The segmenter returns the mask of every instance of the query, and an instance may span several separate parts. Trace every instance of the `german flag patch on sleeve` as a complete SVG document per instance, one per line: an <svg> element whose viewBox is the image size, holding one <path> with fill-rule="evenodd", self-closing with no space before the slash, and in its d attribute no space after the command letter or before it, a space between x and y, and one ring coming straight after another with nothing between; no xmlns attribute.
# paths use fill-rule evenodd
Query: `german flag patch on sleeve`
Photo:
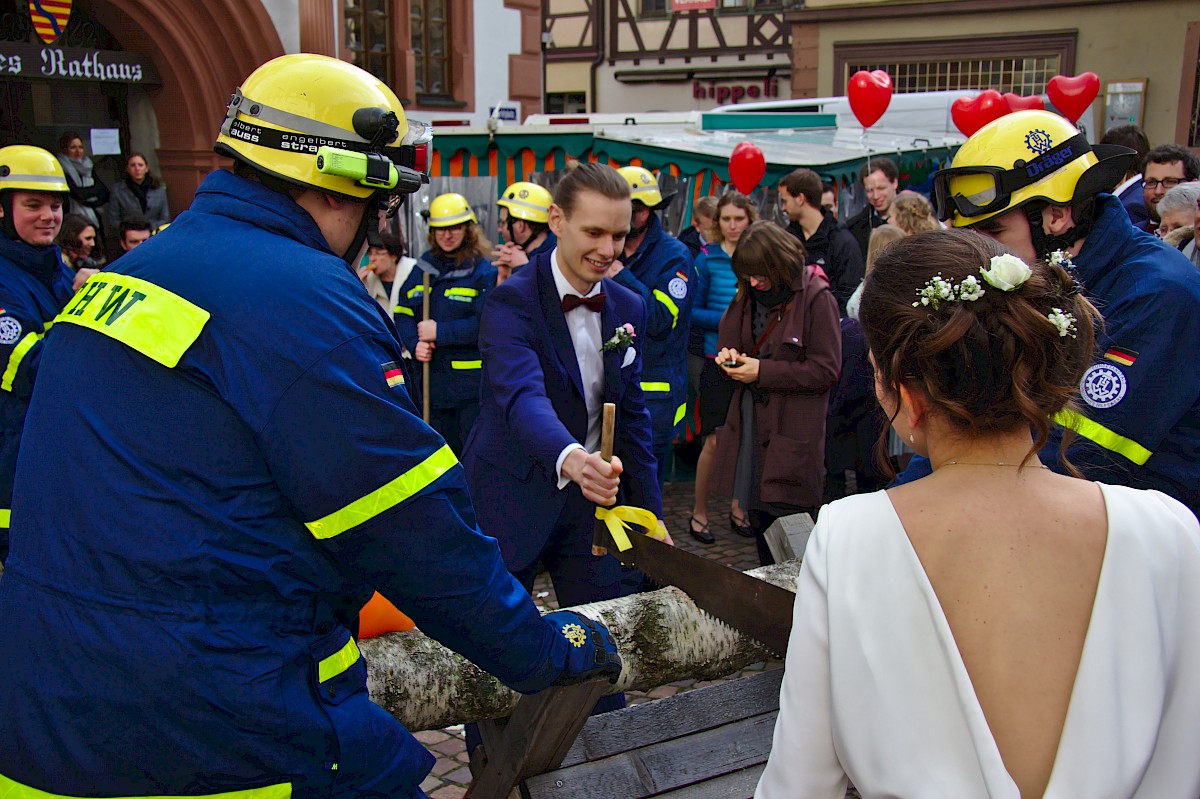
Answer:
<svg viewBox="0 0 1200 799"><path fill-rule="evenodd" d="M381 365L388 387L395 387L405 383L402 368L395 362L388 362Z"/></svg>
<svg viewBox="0 0 1200 799"><path fill-rule="evenodd" d="M1125 366L1131 366L1135 363L1139 353L1129 349L1114 346L1107 349L1103 357L1110 361Z"/></svg>

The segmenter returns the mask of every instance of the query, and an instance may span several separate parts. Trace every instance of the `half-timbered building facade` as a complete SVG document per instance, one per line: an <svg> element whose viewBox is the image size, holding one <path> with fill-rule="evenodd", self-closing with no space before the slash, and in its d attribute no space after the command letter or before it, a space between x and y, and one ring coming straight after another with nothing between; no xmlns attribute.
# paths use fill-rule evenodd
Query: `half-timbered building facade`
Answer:
<svg viewBox="0 0 1200 799"><path fill-rule="evenodd" d="M745 101L785 99L791 96L790 30L783 18L783 0L543 0L546 110L552 113L650 111L686 111Z"/></svg>

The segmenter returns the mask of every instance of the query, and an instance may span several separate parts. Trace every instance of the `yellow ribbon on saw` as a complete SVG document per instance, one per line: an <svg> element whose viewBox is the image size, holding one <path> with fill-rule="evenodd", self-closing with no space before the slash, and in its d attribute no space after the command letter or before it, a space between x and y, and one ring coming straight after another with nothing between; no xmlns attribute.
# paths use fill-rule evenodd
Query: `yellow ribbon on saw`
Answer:
<svg viewBox="0 0 1200 799"><path fill-rule="evenodd" d="M646 529L648 535L658 540L665 540L666 534L654 513L645 509L629 506L617 506L609 508L597 506L594 516L605 524L619 551L628 551L632 546L626 532L630 528L630 524L635 524Z"/></svg>

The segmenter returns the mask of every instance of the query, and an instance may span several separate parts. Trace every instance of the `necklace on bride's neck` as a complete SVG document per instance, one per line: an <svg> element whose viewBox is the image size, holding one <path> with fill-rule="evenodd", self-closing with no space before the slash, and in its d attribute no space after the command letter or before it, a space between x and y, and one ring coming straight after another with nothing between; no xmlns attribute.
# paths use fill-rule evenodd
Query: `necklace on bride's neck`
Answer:
<svg viewBox="0 0 1200 799"><path fill-rule="evenodd" d="M1020 468L1021 464L1016 464L1004 462L972 462L952 460L948 460L941 464L938 468L951 465L993 466ZM1037 462L1037 466L1043 469L1050 469L1045 465Z"/></svg>

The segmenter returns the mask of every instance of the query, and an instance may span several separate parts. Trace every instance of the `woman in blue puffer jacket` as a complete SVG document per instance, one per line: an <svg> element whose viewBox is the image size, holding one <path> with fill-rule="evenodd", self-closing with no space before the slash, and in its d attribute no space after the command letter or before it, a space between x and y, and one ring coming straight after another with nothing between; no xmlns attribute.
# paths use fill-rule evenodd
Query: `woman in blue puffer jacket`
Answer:
<svg viewBox="0 0 1200 799"><path fill-rule="evenodd" d="M715 451L715 437L709 434L724 422L735 384L723 374L713 359L717 352L717 331L722 316L736 294L737 279L733 272L731 258L743 231L757 219L757 210L749 197L735 191L722 196L718 202L711 240L696 258L697 288L692 311L692 327L703 332L704 363L700 375L699 409L701 435L705 437L703 448L697 463L694 504L689 526L692 537L703 543L714 543L715 537L709 528L708 511L708 487ZM745 518L735 500L730 516L730 528L744 535L752 536Z"/></svg>

